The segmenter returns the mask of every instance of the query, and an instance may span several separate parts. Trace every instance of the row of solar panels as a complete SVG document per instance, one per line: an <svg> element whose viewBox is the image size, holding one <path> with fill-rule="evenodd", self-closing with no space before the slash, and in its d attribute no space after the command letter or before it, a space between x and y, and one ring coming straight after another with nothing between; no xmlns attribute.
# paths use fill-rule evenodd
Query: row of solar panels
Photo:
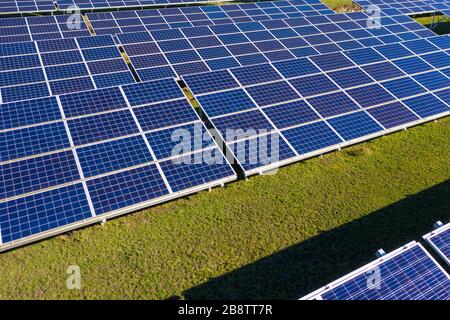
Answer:
<svg viewBox="0 0 450 320"><path fill-rule="evenodd" d="M177 28L219 24L277 19L307 15L314 15L330 14L334 12L321 3L309 5L299 5L286 1L278 2L265 2L234 5L198 7L171 8L152 10L105 12L88 14L89 21L95 30L97 35L144 31L149 30ZM59 15L55 17L47 16L6 18L0 19L0 43L6 43L80 36L89 36L89 31L82 16Z"/></svg>
<svg viewBox="0 0 450 320"><path fill-rule="evenodd" d="M370 263L310 294L302 298L302 300L450 300L450 276L421 244L416 242L412 242ZM450 267L450 223L428 234L423 237Z"/></svg>
<svg viewBox="0 0 450 320"><path fill-rule="evenodd" d="M384 19L384 27L367 29L365 15L360 13L339 16L340 22L330 21L335 15L244 23L165 30L158 30L147 32L118 34L117 39L122 45L139 77L143 80L180 76L202 72L211 71L278 61L340 51L400 42L406 40L418 39L437 35L424 27L401 16Z"/></svg>
<svg viewBox="0 0 450 320"><path fill-rule="evenodd" d="M365 30L363 26L367 17L363 12L344 15L335 15L223 25L152 31L144 33L132 33L117 35L141 80L151 80L243 66L254 65L269 61L274 62L294 58L314 55L320 52L332 52L424 37L435 36L434 33L406 17L400 16L382 19L384 27ZM122 58L121 54L110 36L98 36L73 39L68 39L15 43L0 45L0 58L3 62L0 71L0 101L8 102L91 89L133 83L135 80ZM28 23L36 22L30 17Z"/></svg>
<svg viewBox="0 0 450 320"><path fill-rule="evenodd" d="M112 34L152 30L189 27L222 24L270 20L275 19L294 18L308 16L315 16L329 14L334 14L334 12L320 2L309 4L299 4L296 2L278 1L276 2L266 2L234 4L219 6L173 8L154 10L127 11L102 13L88 13L87 15L97 34ZM143 25L147 29L142 29Z"/></svg>
<svg viewBox="0 0 450 320"><path fill-rule="evenodd" d="M405 14L420 14L433 13L438 11L446 14L444 11L450 9L450 1L446 0L352 0L357 4L365 9L379 9L385 14L396 14L400 13Z"/></svg>
<svg viewBox="0 0 450 320"><path fill-rule="evenodd" d="M4 145L0 154L1 187L0 212L0 229L4 249L83 224L89 223L233 180L237 176L212 140L173 78L109 88L85 91L78 87L76 93L0 105L1 124L0 135ZM310 57L183 77L211 123L226 143L230 160L236 160L247 175L275 168L284 164L449 114L450 82L448 76L450 42L448 37L434 37L429 39ZM196 155L197 162L178 165L171 160L184 157L171 154L177 144L171 138L178 129L194 138L197 127L206 144L188 144L196 147L182 151ZM93 37L74 40L81 48L92 42L106 37ZM243 136L228 137L224 134L231 129L243 130ZM48 46L55 50L61 41ZM265 157L259 157L261 148L266 151ZM212 164L204 159L215 159Z"/></svg>
<svg viewBox="0 0 450 320"><path fill-rule="evenodd" d="M54 0L2 0L0 3L0 14L24 13L45 12L53 12L61 10L69 10L76 6L81 9L107 9L133 7L145 7L171 5L192 4L205 4L215 1L209 0ZM221 0L224 1L232 1L230 0Z"/></svg>

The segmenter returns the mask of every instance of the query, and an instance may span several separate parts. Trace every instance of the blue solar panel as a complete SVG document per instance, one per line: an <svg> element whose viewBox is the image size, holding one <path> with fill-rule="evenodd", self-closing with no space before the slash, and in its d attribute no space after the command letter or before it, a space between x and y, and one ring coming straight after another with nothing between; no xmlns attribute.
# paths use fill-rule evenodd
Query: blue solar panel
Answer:
<svg viewBox="0 0 450 320"><path fill-rule="evenodd" d="M130 170L88 181L87 185L95 210L97 214L102 214L151 200L165 195L169 192L155 164L153 164L151 165Z"/></svg>
<svg viewBox="0 0 450 320"><path fill-rule="evenodd" d="M279 62L273 64L276 69L285 77L287 78L307 75L321 72L317 67L312 64L309 60L305 58L306 59L300 59L290 60Z"/></svg>
<svg viewBox="0 0 450 320"><path fill-rule="evenodd" d="M390 104L372 108L367 110L377 121L387 129L398 126L418 120L419 118L412 112L400 102L396 102Z"/></svg>
<svg viewBox="0 0 450 320"><path fill-rule="evenodd" d="M434 52L436 53L425 54L427 55L422 55L421 58L431 65L436 68L442 68L449 67L450 65L450 57L447 53L443 52Z"/></svg>
<svg viewBox="0 0 450 320"><path fill-rule="evenodd" d="M336 92L334 93L328 94L308 99L308 101L315 110L324 117L328 117L360 109L344 92Z"/></svg>
<svg viewBox="0 0 450 320"><path fill-rule="evenodd" d="M413 74L430 70L433 68L418 57L409 57L411 58L406 58L392 61L395 65L408 74Z"/></svg>
<svg viewBox="0 0 450 320"><path fill-rule="evenodd" d="M362 48L360 49L352 50L345 53L349 58L359 65L367 64L384 61L385 59L384 57L379 54L374 50L371 48Z"/></svg>
<svg viewBox="0 0 450 320"><path fill-rule="evenodd" d="M57 101L54 97L47 98L4 104L0 105L0 130L12 129L13 128L61 119L61 115Z"/></svg>
<svg viewBox="0 0 450 320"><path fill-rule="evenodd" d="M289 81L294 87L303 97L307 97L329 92L334 91L339 89L326 75L322 74L310 76L294 79Z"/></svg>
<svg viewBox="0 0 450 320"><path fill-rule="evenodd" d="M393 59L405 57L409 56L413 56L414 54L403 46L399 44L391 44L389 45L381 46L374 48L376 50L388 59Z"/></svg>
<svg viewBox="0 0 450 320"><path fill-rule="evenodd" d="M431 43L424 39L419 39L417 40L409 41L402 44L408 49L416 54L420 54L435 51L439 50L438 49L437 47L431 44Z"/></svg>
<svg viewBox="0 0 450 320"><path fill-rule="evenodd" d="M95 87L90 77L82 77L78 78L69 79L54 81L50 82L50 86L52 95L57 95L75 92L77 92L95 89Z"/></svg>
<svg viewBox="0 0 450 320"><path fill-rule="evenodd" d="M362 66L362 69L367 73L373 78L378 81L380 81L399 77L404 75L406 74L390 62L381 62L383 63L379 63Z"/></svg>
<svg viewBox="0 0 450 320"><path fill-rule="evenodd" d="M85 193L81 184L77 184L32 195L26 197L7 201L0 203L0 225L3 243L5 243L72 223L88 218L92 216Z"/></svg>
<svg viewBox="0 0 450 320"><path fill-rule="evenodd" d="M354 66L354 64L347 58L342 54L340 53L332 53L332 54L313 56L310 59L320 68L324 71L329 71Z"/></svg>
<svg viewBox="0 0 450 320"><path fill-rule="evenodd" d="M450 112L450 109L447 104L438 99L432 94L428 94L404 100L403 103L407 106L413 111L421 117L424 118L446 112Z"/></svg>
<svg viewBox="0 0 450 320"><path fill-rule="evenodd" d="M314 299L319 297L324 300L448 300L450 297L450 278L448 275L425 250L420 244L414 242L385 256L361 268L349 275L337 280L324 288L320 289L303 299Z"/></svg>
<svg viewBox="0 0 450 320"><path fill-rule="evenodd" d="M50 94L48 87L46 83L36 83L34 84L29 84L4 88L0 89L1 96L3 102L12 102L17 101L37 98L49 96Z"/></svg>
<svg viewBox="0 0 450 320"><path fill-rule="evenodd" d="M187 100L181 99L182 100L177 100L134 109L134 112L141 126L144 131L175 125L198 120L198 117L193 109Z"/></svg>
<svg viewBox="0 0 450 320"><path fill-rule="evenodd" d="M135 79L130 71L123 71L125 72L120 72L105 74L94 76L93 77L95 84L97 88L103 88L116 86L120 85L129 84L135 83Z"/></svg>
<svg viewBox="0 0 450 320"><path fill-rule="evenodd" d="M75 145L81 145L97 141L109 139L130 134L137 133L138 129L130 112L125 110L112 113L80 118L68 121L69 128Z"/></svg>
<svg viewBox="0 0 450 320"><path fill-rule="evenodd" d="M40 82L45 81L45 76L41 68L36 69L21 70L4 72L0 73L0 87L10 86L29 83Z"/></svg>
<svg viewBox="0 0 450 320"><path fill-rule="evenodd" d="M239 85L233 77L228 71L217 71L188 76L184 76L183 79L187 85L194 94L200 94L207 93L224 90L225 89L237 88Z"/></svg>
<svg viewBox="0 0 450 320"><path fill-rule="evenodd" d="M249 94L259 106L266 106L278 103L291 101L300 98L298 94L288 83L283 81L255 86L247 88L247 91Z"/></svg>
<svg viewBox="0 0 450 320"><path fill-rule="evenodd" d="M408 77L404 78L393 80L387 81L382 83L382 86L386 89L392 94L398 98L404 98L416 95L422 93L426 92L426 90L414 80Z"/></svg>
<svg viewBox="0 0 450 320"><path fill-rule="evenodd" d="M272 66L268 64L261 64L263 65L258 65L240 68L233 69L231 71L236 78L243 86L261 83L274 81L282 79L282 78Z"/></svg>
<svg viewBox="0 0 450 320"><path fill-rule="evenodd" d="M450 87L450 79L448 78L438 71L434 71L434 72L425 73L414 76L412 77L423 86L429 90L435 90L442 89Z"/></svg>
<svg viewBox="0 0 450 320"><path fill-rule="evenodd" d="M78 172L77 167L73 154L71 151L48 155L5 164L0 166L0 199L3 199L20 195L62 184L68 183L80 179Z"/></svg>
<svg viewBox="0 0 450 320"><path fill-rule="evenodd" d="M77 150L78 157L85 177L89 177L126 168L153 161L153 159L142 137L140 136L132 137L88 146Z"/></svg>
<svg viewBox="0 0 450 320"><path fill-rule="evenodd" d="M303 101L297 101L293 102L266 108L263 109L264 113L267 115L277 128L284 128L320 119L316 112Z"/></svg>
<svg viewBox="0 0 450 320"><path fill-rule="evenodd" d="M374 121L367 113L363 112L357 112L337 117L327 120L330 125L347 141L371 134L382 130L383 128Z"/></svg>
<svg viewBox="0 0 450 320"><path fill-rule="evenodd" d="M262 113L258 110L255 110L247 112L225 116L217 118L211 120L215 128L221 133L224 140L228 142L246 137L260 133L260 131L270 131L274 129L270 123Z"/></svg>
<svg viewBox="0 0 450 320"><path fill-rule="evenodd" d="M199 163L194 162L196 158L205 159L209 158L214 159L216 154L220 155L220 150L217 148L213 148L215 149L203 151L179 158L178 161L169 160L160 163L162 169L173 191L176 192L195 187L217 180L227 177L234 174L229 164L222 160L224 162L214 163L208 163L204 160ZM218 159L224 159L221 155Z"/></svg>
<svg viewBox="0 0 450 320"><path fill-rule="evenodd" d="M169 100L183 97L184 96L180 88L174 79L166 79L164 80L160 80L141 83L123 86L123 90L126 97L132 106L136 106Z"/></svg>
<svg viewBox="0 0 450 320"><path fill-rule="evenodd" d="M39 56L37 55L25 55L27 56L22 56L8 57L0 58L0 71L8 71L22 69L28 69L38 67L40 67L40 63Z"/></svg>
<svg viewBox="0 0 450 320"><path fill-rule="evenodd" d="M157 131L150 132L146 136L153 151L158 160L177 156L206 148L209 146L214 146L213 140L202 123L200 121L195 123Z"/></svg>
<svg viewBox="0 0 450 320"><path fill-rule="evenodd" d="M384 89L378 84L374 84L372 85L366 86L348 90L348 94L357 102L363 107L368 107L384 103L389 102L396 99L389 92Z"/></svg>
<svg viewBox="0 0 450 320"><path fill-rule="evenodd" d="M232 90L200 96L197 99L203 109L209 117L213 117L225 114L230 113L241 111L249 109L256 108L255 104L247 94L241 89Z"/></svg>
<svg viewBox="0 0 450 320"><path fill-rule="evenodd" d="M272 134L266 135L239 141L239 142L229 144L228 146L235 156L237 161L242 168L247 171L270 165L275 165L279 162L296 156L295 152L294 152L277 132Z"/></svg>
<svg viewBox="0 0 450 320"><path fill-rule="evenodd" d="M441 227L432 232L424 237L437 253L445 260L448 265L450 265L450 231L449 224Z"/></svg>
<svg viewBox="0 0 450 320"><path fill-rule="evenodd" d="M291 129L286 130L282 132L288 141L295 149L298 153L303 154L311 152L341 143L342 141L330 127L324 122L314 122L316 123L309 124Z"/></svg>
<svg viewBox="0 0 450 320"><path fill-rule="evenodd" d="M373 80L365 73L361 69L357 68L349 68L351 69L346 69L328 73L328 76L337 84L342 88L348 88L366 84L373 82Z"/></svg>
<svg viewBox="0 0 450 320"><path fill-rule="evenodd" d="M20 129L12 131L1 132L0 137L4 147L0 148L0 160L1 162L25 157L70 147L70 144L63 123L53 123L45 125Z"/></svg>

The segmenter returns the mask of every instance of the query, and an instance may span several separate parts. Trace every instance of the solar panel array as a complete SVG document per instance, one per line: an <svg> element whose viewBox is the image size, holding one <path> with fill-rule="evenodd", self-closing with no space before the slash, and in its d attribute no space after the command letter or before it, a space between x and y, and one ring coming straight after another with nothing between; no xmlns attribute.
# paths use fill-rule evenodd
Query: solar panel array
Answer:
<svg viewBox="0 0 450 320"><path fill-rule="evenodd" d="M67 16L38 16L34 17L30 17L0 18L0 44L6 43L23 42L35 40L44 40L68 38L90 36L90 33L86 25L81 17L78 21L77 29L72 29Z"/></svg>
<svg viewBox="0 0 450 320"><path fill-rule="evenodd" d="M86 37L5 44L0 45L0 102L4 103L81 91L132 83L136 81L110 35L97 37Z"/></svg>
<svg viewBox="0 0 450 320"><path fill-rule="evenodd" d="M0 153L0 231L2 249L61 231L65 228L98 221L110 216L120 214L234 180L236 176L174 79L162 80L88 91L5 104L0 105L0 139L2 146ZM171 139L176 132L181 136L187 133L189 139L194 139L194 132L200 135L200 143L185 141L188 147L172 152L179 141ZM211 164L204 160L212 156L216 161Z"/></svg>
<svg viewBox="0 0 450 320"><path fill-rule="evenodd" d="M169 8L154 10L124 11L116 12L88 13L87 16L96 34L113 34L144 31L212 25L217 25L244 22L260 21L308 16L315 16L335 13L318 0L311 0L307 1L299 0L290 1L262 2L252 3L232 4L221 6L185 7L181 8Z"/></svg>
<svg viewBox="0 0 450 320"><path fill-rule="evenodd" d="M450 47L450 37L434 37L393 44L309 57L185 76L183 80L193 93L203 111L222 138L247 175L264 172L278 166L332 150L428 120L448 115L450 111L449 105L450 81L449 76L450 58L447 52ZM278 156L267 162L248 158L253 154L250 149L258 147L269 149L272 137L279 139ZM226 133L237 128L248 130L248 135L228 138Z"/></svg>
<svg viewBox="0 0 450 320"><path fill-rule="evenodd" d="M266 62L272 62L320 54L373 46L432 36L436 36L434 33L407 17L401 16L383 19L381 28L366 29L367 15L363 13L350 13L346 14L311 17L220 25L120 34L117 37L141 79L146 80L170 77L258 64Z"/></svg>
<svg viewBox="0 0 450 320"><path fill-rule="evenodd" d="M136 7L158 6L169 5L194 4L206 4L210 2L217 2L212 0L56 0L58 6L62 11L72 6L76 6L82 9L111 9L115 8ZM224 0L224 2L231 1L233 0Z"/></svg>
<svg viewBox="0 0 450 320"><path fill-rule="evenodd" d="M446 272L423 247L420 243L412 242L407 245L394 251L359 269L302 298L302 300L450 300L450 277Z"/></svg>
<svg viewBox="0 0 450 320"><path fill-rule="evenodd" d="M450 266L450 223L439 228L428 234L423 237L439 255L443 258L446 263Z"/></svg>
<svg viewBox="0 0 450 320"><path fill-rule="evenodd" d="M17 13L38 12L50 12L55 10L55 6L52 0L2 0L0 3L0 14L5 13Z"/></svg>
<svg viewBox="0 0 450 320"><path fill-rule="evenodd" d="M18 245L234 180L236 173L177 84L176 78L182 77L199 103L207 125L217 130L231 155L236 159L246 175L257 173L294 161L449 114L450 84L449 37L439 37L400 12L382 18L381 28L367 29L368 16L364 13L335 14L318 0L294 0L230 5L96 13L88 14L89 21L97 35L92 37L83 19L79 29L72 29L67 15L0 19L0 251ZM135 5L137 1L91 1L78 2L84 9ZM266 158L248 159L261 149L260 140L266 143ZM231 137L224 134L233 129L247 130ZM127 65L121 52L122 47L130 59L133 69ZM186 136L195 143L179 144Z"/></svg>
<svg viewBox="0 0 450 320"><path fill-rule="evenodd" d="M431 13L436 11L436 9L433 5L434 0L376 0L354 0L355 3L366 9L371 7L376 6L385 14L396 14L400 13L405 14L416 14Z"/></svg>

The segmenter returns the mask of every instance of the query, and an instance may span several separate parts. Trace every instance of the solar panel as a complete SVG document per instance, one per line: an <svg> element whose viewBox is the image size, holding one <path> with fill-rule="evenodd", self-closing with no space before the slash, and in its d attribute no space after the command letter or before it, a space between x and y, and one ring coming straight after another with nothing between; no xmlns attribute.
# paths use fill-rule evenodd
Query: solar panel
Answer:
<svg viewBox="0 0 450 320"><path fill-rule="evenodd" d="M429 244L442 258L450 266L450 224L445 225L441 226L424 236L423 237Z"/></svg>
<svg viewBox="0 0 450 320"><path fill-rule="evenodd" d="M412 242L402 247L393 251L314 292L302 298L302 300L448 300L450 296L450 277L446 272L423 247L420 243Z"/></svg>

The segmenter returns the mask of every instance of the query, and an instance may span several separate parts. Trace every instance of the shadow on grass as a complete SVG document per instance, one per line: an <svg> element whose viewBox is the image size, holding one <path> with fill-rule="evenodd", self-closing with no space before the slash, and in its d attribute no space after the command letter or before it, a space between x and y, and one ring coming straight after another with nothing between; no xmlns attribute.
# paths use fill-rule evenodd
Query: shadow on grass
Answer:
<svg viewBox="0 0 450 320"><path fill-rule="evenodd" d="M401 201L337 228L326 232L253 263L185 291L184 296L188 299L296 299L375 259L374 253L381 247L388 252L413 240L419 241L422 235L430 231L434 222L439 219L446 223L450 218L450 179L440 184L414 195L410 195Z"/></svg>

